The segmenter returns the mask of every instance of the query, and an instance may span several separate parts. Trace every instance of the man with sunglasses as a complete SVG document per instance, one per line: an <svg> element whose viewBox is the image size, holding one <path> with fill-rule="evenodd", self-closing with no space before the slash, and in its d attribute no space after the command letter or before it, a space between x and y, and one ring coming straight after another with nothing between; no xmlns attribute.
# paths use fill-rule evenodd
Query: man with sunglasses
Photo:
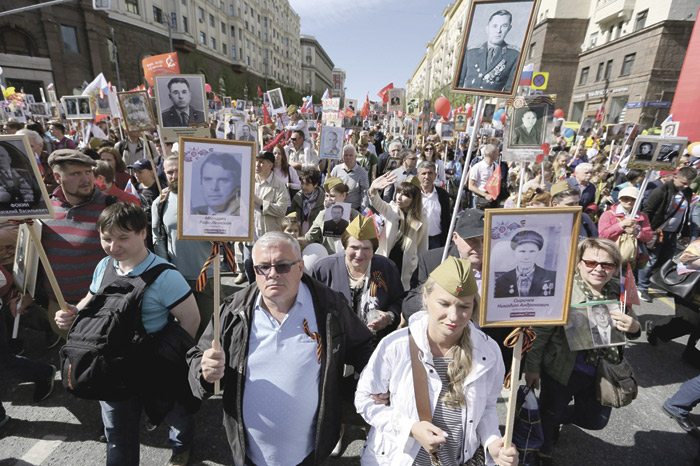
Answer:
<svg viewBox="0 0 700 466"><path fill-rule="evenodd" d="M220 351L213 349L213 325L209 326L196 347L189 352L190 382L193 393L200 398L212 393L215 380L224 386L224 422L235 464L264 464L277 463L309 465L323 463L330 455L340 436L341 416L341 385L355 378L343 379L343 365L351 365L357 373L365 366L373 350L373 335L349 309L342 295L304 274L304 267L298 242L283 232L270 232L258 239L253 248L255 283L231 296L221 313Z"/></svg>
<svg viewBox="0 0 700 466"><path fill-rule="evenodd" d="M304 132L300 130L297 130L292 132L290 139L290 143L287 147L288 164L298 171L305 167L318 168L319 159L316 151L312 148L310 143L306 141Z"/></svg>

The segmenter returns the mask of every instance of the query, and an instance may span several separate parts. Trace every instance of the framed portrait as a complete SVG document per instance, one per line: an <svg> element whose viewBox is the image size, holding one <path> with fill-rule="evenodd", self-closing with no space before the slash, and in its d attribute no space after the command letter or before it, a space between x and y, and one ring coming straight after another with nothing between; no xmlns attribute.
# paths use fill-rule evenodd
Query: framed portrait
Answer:
<svg viewBox="0 0 700 466"><path fill-rule="evenodd" d="M346 99L345 102L345 107L353 112L357 112L358 107L358 103L357 99Z"/></svg>
<svg viewBox="0 0 700 466"><path fill-rule="evenodd" d="M344 134L344 129L341 127L327 126L323 125L321 129L320 135L319 156L322 159L340 160L342 155L342 149Z"/></svg>
<svg viewBox="0 0 700 466"><path fill-rule="evenodd" d="M654 169L657 170L671 171L677 168L679 158L683 154L688 142L688 138L672 137L664 137L660 145L653 163Z"/></svg>
<svg viewBox="0 0 700 466"><path fill-rule="evenodd" d="M209 100L208 101L208 109L210 114L217 112L221 107L221 102L211 99Z"/></svg>
<svg viewBox="0 0 700 466"><path fill-rule="evenodd" d="M50 116L49 112L47 108L47 104L43 103L33 103L28 105L29 109L29 113L30 113L35 117L48 117Z"/></svg>
<svg viewBox="0 0 700 466"><path fill-rule="evenodd" d="M57 97L55 89L51 88L53 89L47 89L47 96L48 100L50 103L54 103L57 102Z"/></svg>
<svg viewBox="0 0 700 466"><path fill-rule="evenodd" d="M401 119L395 116L393 116L390 121L389 124L389 132L395 135L396 136L400 136L403 128L403 125Z"/></svg>
<svg viewBox="0 0 700 466"><path fill-rule="evenodd" d="M402 111L404 102L404 88L393 88L388 90L388 104L387 111Z"/></svg>
<svg viewBox="0 0 700 466"><path fill-rule="evenodd" d="M480 321L480 326L508 326L563 325L567 322L574 272L576 250L581 219L581 207L551 207L545 208L511 209L486 209L485 214L485 228Z"/></svg>
<svg viewBox="0 0 700 466"><path fill-rule="evenodd" d="M371 117L372 123L376 124L377 123L379 122L379 115L375 113L376 114L372 114Z"/></svg>
<svg viewBox="0 0 700 466"><path fill-rule="evenodd" d="M178 240L243 241L251 241L253 237L254 177L255 142L180 137L179 142L180 158L179 162L178 199Z"/></svg>
<svg viewBox="0 0 700 466"><path fill-rule="evenodd" d="M514 109L509 126L508 137L508 147L512 149L532 149L541 151L541 147L544 143L546 139L547 116L548 106L546 103L526 105L520 108Z"/></svg>
<svg viewBox="0 0 700 466"><path fill-rule="evenodd" d="M496 109L496 105L494 104L485 104L484 106L484 110L482 116L482 123L491 123Z"/></svg>
<svg viewBox="0 0 700 466"><path fill-rule="evenodd" d="M462 46L453 82L453 91L472 94L499 97L514 97L524 63L523 51L527 49L534 24L535 14L539 6L540 0L473 0L470 6L467 22L462 39Z"/></svg>
<svg viewBox="0 0 700 466"><path fill-rule="evenodd" d="M440 135L442 140L446 141L450 141L454 140L454 134L455 130L453 122L440 122Z"/></svg>
<svg viewBox="0 0 700 466"><path fill-rule="evenodd" d="M231 97L224 97L223 102L223 107L227 109L233 108L232 107L232 101Z"/></svg>
<svg viewBox="0 0 700 466"><path fill-rule="evenodd" d="M154 76L156 95L155 99L157 112L158 124L161 128L161 138L166 142L176 142L180 136L191 137L199 136L204 137L209 136L208 121L208 104L204 88L204 75L186 75L158 75Z"/></svg>
<svg viewBox="0 0 700 466"><path fill-rule="evenodd" d="M15 258L12 271L13 280L19 290L24 290L32 296L35 296L37 276L39 260L39 256L32 242L29 228L34 228L39 238L41 237L42 225L41 221L35 221L31 226L27 224L20 224L17 238Z"/></svg>
<svg viewBox="0 0 700 466"><path fill-rule="evenodd" d="M151 104L147 91L131 91L127 92L118 92L117 96L123 119L129 132L144 131L151 131L156 129L156 122L152 111Z"/></svg>
<svg viewBox="0 0 700 466"><path fill-rule="evenodd" d="M256 142L257 130L255 126L248 122L241 119L238 119L235 123L235 140L241 141L252 142Z"/></svg>
<svg viewBox="0 0 700 466"><path fill-rule="evenodd" d="M635 138L636 138L639 131L639 125L632 123L626 124L625 128L624 139L626 145L632 145Z"/></svg>
<svg viewBox="0 0 700 466"><path fill-rule="evenodd" d="M90 96L64 96L62 99L63 107L66 113L66 119L72 120L89 119L93 118L92 112L90 106Z"/></svg>
<svg viewBox="0 0 700 466"><path fill-rule="evenodd" d="M612 125L607 125L606 130L605 136L605 140L610 142L615 141L621 141L624 137L624 133L625 125L621 124L616 124Z"/></svg>
<svg viewBox="0 0 700 466"><path fill-rule="evenodd" d="M584 119L579 128L577 135L582 137L587 138L591 135L595 121L594 118L584 118Z"/></svg>
<svg viewBox="0 0 700 466"><path fill-rule="evenodd" d="M639 136L634 140L629 159L627 164L627 168L633 168L647 170L652 164L657 151L660 147L662 139L660 136Z"/></svg>
<svg viewBox="0 0 700 466"><path fill-rule="evenodd" d="M246 101L241 99L238 99L236 102L236 110L239 112L244 112L246 108Z"/></svg>
<svg viewBox="0 0 700 466"><path fill-rule="evenodd" d="M455 113L454 117L455 131L458 131L462 132L466 131L467 127L467 113Z"/></svg>
<svg viewBox="0 0 700 466"><path fill-rule="evenodd" d="M32 94L26 93L28 94L25 94L23 101L24 100L26 104L31 104L36 103L34 95Z"/></svg>
<svg viewBox="0 0 700 466"><path fill-rule="evenodd" d="M598 301L570 306L568 321L564 327L567 341L571 350L576 351L612 346L624 345L626 341L625 333L617 329L612 318L611 312L622 312L622 303L618 301Z"/></svg>
<svg viewBox="0 0 700 466"><path fill-rule="evenodd" d="M323 231L323 236L330 237L340 237L348 226L350 221L351 205L350 203L335 202L331 207L325 209Z"/></svg>
<svg viewBox="0 0 700 466"><path fill-rule="evenodd" d="M94 96L94 105L96 114L101 115L112 115L113 112L111 106L109 92L105 93L101 96L99 92L96 92Z"/></svg>
<svg viewBox="0 0 700 466"><path fill-rule="evenodd" d="M674 137L678 136L679 126L680 122L676 121L672 121L662 125L662 130L661 135L664 137Z"/></svg>
<svg viewBox="0 0 700 466"><path fill-rule="evenodd" d="M0 135L0 200L0 219L54 218L53 208L49 200L49 196L37 165L36 158L29 144L27 136L21 135Z"/></svg>
<svg viewBox="0 0 700 466"><path fill-rule="evenodd" d="M285 113L286 109L281 89L277 88L272 90L268 91L268 95L270 100L270 105L272 109L271 113L277 114L281 113Z"/></svg>
<svg viewBox="0 0 700 466"><path fill-rule="evenodd" d="M7 116L19 122L25 122L27 121L23 107L19 106L18 104L13 107L8 107Z"/></svg>
<svg viewBox="0 0 700 466"><path fill-rule="evenodd" d="M422 109L422 113L424 117L427 117L431 112L431 100L423 100Z"/></svg>

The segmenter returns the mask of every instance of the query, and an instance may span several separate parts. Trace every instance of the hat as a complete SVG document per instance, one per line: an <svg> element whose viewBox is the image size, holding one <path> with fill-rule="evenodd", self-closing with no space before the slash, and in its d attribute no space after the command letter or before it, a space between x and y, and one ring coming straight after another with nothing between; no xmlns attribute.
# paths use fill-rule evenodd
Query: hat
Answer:
<svg viewBox="0 0 700 466"><path fill-rule="evenodd" d="M449 256L446 260L433 270L429 277L434 279L437 284L447 292L456 297L464 297L478 294L478 287L472 270L471 263L469 260Z"/></svg>
<svg viewBox="0 0 700 466"><path fill-rule="evenodd" d="M369 240L377 238L377 233L374 224L374 219L358 215L352 221L346 229L346 232L351 236L359 240Z"/></svg>
<svg viewBox="0 0 700 466"><path fill-rule="evenodd" d="M92 149L96 149L100 147L102 143L102 141L101 139L96 137L92 137L89 141L88 146Z"/></svg>
<svg viewBox="0 0 700 466"><path fill-rule="evenodd" d="M551 186L550 191L550 195L554 196L562 192L566 191L570 189L570 186L567 181L563 180L556 183Z"/></svg>
<svg viewBox="0 0 700 466"><path fill-rule="evenodd" d="M594 204L588 204L590 205L586 206L584 210L586 211L590 210L595 212L597 213L599 209L597 205L593 203Z"/></svg>
<svg viewBox="0 0 700 466"><path fill-rule="evenodd" d="M48 123L49 126L54 126L61 130L61 131L65 133L65 127L60 121L56 120L50 120Z"/></svg>
<svg viewBox="0 0 700 466"><path fill-rule="evenodd" d="M455 232L463 239L467 239L482 236L484 235L484 211L477 209L465 209L461 215L459 216L455 226Z"/></svg>
<svg viewBox="0 0 700 466"><path fill-rule="evenodd" d="M97 165L95 160L79 151L71 149L62 149L54 151L49 157L48 162L52 169L56 164L64 162L87 165L93 167Z"/></svg>
<svg viewBox="0 0 700 466"><path fill-rule="evenodd" d="M268 161L272 163L274 166L275 161L275 157L273 153L269 151L263 151L257 154L257 158L263 159Z"/></svg>
<svg viewBox="0 0 700 466"><path fill-rule="evenodd" d="M421 189L421 184L419 178L416 176L410 176L403 182L406 182L411 184Z"/></svg>
<svg viewBox="0 0 700 466"><path fill-rule="evenodd" d="M150 161L146 159L142 158L137 161L133 164L132 165L128 165L127 168L138 170L143 170L145 169L152 170L152 166Z"/></svg>
<svg viewBox="0 0 700 466"><path fill-rule="evenodd" d="M340 184L343 184L343 180L339 178L335 177L327 177L324 183L323 184L323 188L325 192L329 192L332 188Z"/></svg>
<svg viewBox="0 0 700 466"><path fill-rule="evenodd" d="M297 112L298 108L298 106L294 105L289 105L287 108L286 113L291 116L292 114Z"/></svg>
<svg viewBox="0 0 700 466"><path fill-rule="evenodd" d="M297 212L292 212L285 216L285 218L288 218L298 220L298 216Z"/></svg>
<svg viewBox="0 0 700 466"><path fill-rule="evenodd" d="M660 176L665 176L669 175L674 174L678 171L676 170L672 171L662 171L660 172Z"/></svg>
<svg viewBox="0 0 700 466"><path fill-rule="evenodd" d="M639 189L633 186L628 186L619 191L618 198L619 199L623 197L630 197L636 199L639 197ZM669 172L672 173L674 172Z"/></svg>
<svg viewBox="0 0 700 466"><path fill-rule="evenodd" d="M544 240L542 236L538 233L534 231L530 230L522 230L517 233L511 238L511 248L514 249L520 245L526 243L533 243L541 250L544 244Z"/></svg>

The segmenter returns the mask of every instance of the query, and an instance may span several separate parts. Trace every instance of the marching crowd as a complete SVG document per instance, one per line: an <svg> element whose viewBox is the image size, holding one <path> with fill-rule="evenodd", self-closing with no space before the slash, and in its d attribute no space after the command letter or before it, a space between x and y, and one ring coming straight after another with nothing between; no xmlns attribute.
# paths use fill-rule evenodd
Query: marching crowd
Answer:
<svg viewBox="0 0 700 466"><path fill-rule="evenodd" d="M221 387L225 429L235 464L318 464L342 452L344 425L365 426L367 435L362 464L518 464L518 450L505 446L495 406L513 353L504 343L509 331L502 328L480 328L477 324L482 283L484 209L508 207L582 207L571 304L620 299L620 275L631 269L642 301L652 302L656 297L652 284L655 273L680 253L679 273L700 273L700 182L693 158L683 154L675 171L657 173L644 184L646 172L625 168L628 154L610 149L596 130L576 143L560 136L545 161L522 164L502 160L502 140L485 132L470 144L468 138L443 141L434 129L425 128L412 145L400 134L389 134L381 121L367 130L348 130L337 161L319 158L318 139L296 107L289 106L290 125L262 125L260 148L255 160L253 242L232 244L232 261L224 261L242 289L222 301L218 341L212 321L215 286L211 268L203 267L213 253L210 241L178 241L178 148L146 133L122 133L105 119L97 123L108 140L72 133L59 121L4 124L4 134L25 134L40 164L56 218L42 220L42 243L68 308L62 310L45 273L40 274L35 296L24 295L11 284L18 224L0 222L0 296L4 305L0 322L0 371L21 381L35 382L34 400L40 402L51 394L57 368L22 357L22 341L10 338L13 317L20 313L22 325L45 333L47 350L64 346L69 329L111 289L140 277L145 283L140 314L144 330L159 344L170 342L174 320L187 335L170 379L151 376L122 399L100 399L108 465L138 465L142 410L150 430L163 421L170 427L171 465L188 464L199 404ZM613 411L595 396L596 369L602 361L621 362L625 346L605 346L591 350L571 351L564 327L534 327L535 339L523 362L524 383L539 390L544 442L539 451L539 464L551 464L562 424L574 424L586 429L604 429ZM650 345L689 334L683 358L700 368L698 303L692 295L676 299L676 318L645 330ZM662 407L686 431L697 429L687 415L700 398L699 379L692 379ZM502 293L526 297L538 284L536 260L520 266ZM629 306L600 321L633 339L641 336L641 325ZM535 256L542 248L542 235L524 230L510 241L515 255L528 248ZM152 391L166 382L178 387L167 400L153 398ZM452 235L448 238L455 203L460 211ZM229 171L224 161L211 160L220 174ZM0 433L9 419L0 403ZM458 198L462 173L468 178ZM154 370L159 358L145 358Z"/></svg>

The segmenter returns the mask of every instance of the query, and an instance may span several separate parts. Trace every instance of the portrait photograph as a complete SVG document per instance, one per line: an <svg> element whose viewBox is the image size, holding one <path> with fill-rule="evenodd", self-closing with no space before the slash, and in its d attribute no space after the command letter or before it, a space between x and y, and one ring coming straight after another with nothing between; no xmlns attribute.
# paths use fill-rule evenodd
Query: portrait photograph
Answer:
<svg viewBox="0 0 700 466"><path fill-rule="evenodd" d="M156 122L152 111L151 104L147 91L131 91L129 92L117 92L117 98L120 106L122 117L129 132L146 131L151 131L156 129Z"/></svg>
<svg viewBox="0 0 700 466"><path fill-rule="evenodd" d="M354 112L357 112L358 107L358 103L357 99L346 99L345 103L346 107L347 108Z"/></svg>
<svg viewBox="0 0 700 466"><path fill-rule="evenodd" d="M66 114L66 119L72 120L87 119L92 119L92 113L90 109L90 98L87 96L62 96L62 101Z"/></svg>
<svg viewBox="0 0 700 466"><path fill-rule="evenodd" d="M672 121L662 125L662 131L661 135L664 137L675 137L678 135L679 127L680 122L674 121L676 122Z"/></svg>
<svg viewBox="0 0 700 466"><path fill-rule="evenodd" d="M570 306L568 321L564 327L566 337L569 347L572 351L577 351L612 346L622 345L626 343L626 334L615 327L611 312L622 312L622 303L618 301L600 301L588 303Z"/></svg>
<svg viewBox="0 0 700 466"><path fill-rule="evenodd" d="M29 109L29 113L30 113L35 117L49 117L50 115L48 111L46 103L33 103L28 105Z"/></svg>
<svg viewBox="0 0 700 466"><path fill-rule="evenodd" d="M233 108L232 107L232 101L231 97L224 97L223 102L223 107L227 109Z"/></svg>
<svg viewBox="0 0 700 466"><path fill-rule="evenodd" d="M632 123L626 125L625 129L624 138L626 145L631 145L636 137L639 130L639 125Z"/></svg>
<svg viewBox="0 0 700 466"><path fill-rule="evenodd" d="M547 113L548 104L539 104L527 105L521 108L515 109L509 122L508 143L508 147L514 149L533 149L540 150L546 139Z"/></svg>
<svg viewBox="0 0 700 466"><path fill-rule="evenodd" d="M15 254L15 258L12 271L13 280L19 291L23 290L33 296L35 296L39 256L32 242L29 228L33 228L37 234L37 237L41 238L42 224L40 221L36 221L31 225L24 223L19 225Z"/></svg>
<svg viewBox="0 0 700 466"><path fill-rule="evenodd" d="M181 214L178 218L178 240L192 239L218 241L251 241L253 237L254 173L255 143L250 142L181 137L178 188L178 210Z"/></svg>
<svg viewBox="0 0 700 466"><path fill-rule="evenodd" d="M388 104L387 111L391 112L394 111L403 111L404 92L404 88L393 88L388 90Z"/></svg>
<svg viewBox="0 0 700 466"><path fill-rule="evenodd" d="M496 105L494 104L485 104L484 106L484 110L482 116L482 123L491 123L496 109Z"/></svg>
<svg viewBox="0 0 700 466"><path fill-rule="evenodd" d="M0 135L0 219L53 218L53 211L46 188L37 165L36 158L29 144L27 136L21 135Z"/></svg>
<svg viewBox="0 0 700 466"><path fill-rule="evenodd" d="M455 113L454 120L455 127L455 131L458 131L462 132L466 131L467 127L467 113Z"/></svg>
<svg viewBox="0 0 700 466"><path fill-rule="evenodd" d="M112 109L110 103L110 93L108 92L101 95L99 92L95 91L93 98L94 105L96 114L101 115L112 115Z"/></svg>
<svg viewBox="0 0 700 466"><path fill-rule="evenodd" d="M242 99L238 99L236 102L236 111L240 112L244 112L246 108L246 101Z"/></svg>
<svg viewBox="0 0 700 466"><path fill-rule="evenodd" d="M281 113L285 113L286 109L281 89L277 88L272 90L268 91L268 95L270 100L271 113L277 114Z"/></svg>
<svg viewBox="0 0 700 466"><path fill-rule="evenodd" d="M484 258L483 262L480 325L485 326L560 325L566 324L570 301L581 209L573 207L552 207L524 209L486 209L485 217Z"/></svg>
<svg viewBox="0 0 700 466"><path fill-rule="evenodd" d="M57 101L57 97L55 89L48 89L47 92L47 97L49 102L52 103L58 102Z"/></svg>
<svg viewBox="0 0 700 466"><path fill-rule="evenodd" d="M625 125L621 124L616 124L612 125L607 125L605 135L605 140L609 142L622 140L624 137L624 133Z"/></svg>
<svg viewBox="0 0 700 466"><path fill-rule="evenodd" d="M241 119L236 120L235 135L235 140L241 141L252 142L256 142L257 128L250 123Z"/></svg>
<svg viewBox="0 0 700 466"><path fill-rule="evenodd" d="M454 140L454 134L455 130L454 123L450 122L441 122L440 133L441 139L445 141L449 141Z"/></svg>
<svg viewBox="0 0 700 466"><path fill-rule="evenodd" d="M532 31L539 0L519 0L509 1L487 0L474 0L470 6L467 22L462 40L462 44L453 84L453 90L476 95L506 97L515 95L524 62L522 51L527 48Z"/></svg>
<svg viewBox="0 0 700 466"><path fill-rule="evenodd" d="M389 132L395 135L396 136L400 136L401 132L402 132L403 126L401 119L395 116L393 117L392 117L389 123Z"/></svg>
<svg viewBox="0 0 700 466"><path fill-rule="evenodd" d="M204 77L200 75L156 75L154 79L156 92L156 100L159 125L163 128L186 128L201 125L207 125L207 102L204 89Z"/></svg>
<svg viewBox="0 0 700 466"><path fill-rule="evenodd" d="M429 100L425 100L423 101L422 112L423 116L426 117L430 114L431 110L431 101Z"/></svg>
<svg viewBox="0 0 700 466"><path fill-rule="evenodd" d="M351 203L345 203L337 202L330 207L325 209L323 231L323 236L330 237L340 237L350 223Z"/></svg>
<svg viewBox="0 0 700 466"><path fill-rule="evenodd" d="M7 116L19 122L27 122L26 118L24 108L18 105L13 106L15 107L8 107L8 111Z"/></svg>
<svg viewBox="0 0 700 466"><path fill-rule="evenodd" d="M324 159L341 160L344 131L342 127L326 126L325 125L321 127L320 137L319 154L320 158Z"/></svg>
<svg viewBox="0 0 700 466"><path fill-rule="evenodd" d="M24 100L26 104L31 104L36 103L35 99L33 94L26 93L23 100Z"/></svg>
<svg viewBox="0 0 700 466"><path fill-rule="evenodd" d="M661 142L653 164L655 170L673 171L677 168L678 160L683 153L688 142L688 138L670 137L666 137L664 136Z"/></svg>
<svg viewBox="0 0 700 466"><path fill-rule="evenodd" d="M585 118L581 124L578 131L577 135L582 137L587 138L591 135L595 121L594 118Z"/></svg>
<svg viewBox="0 0 700 466"><path fill-rule="evenodd" d="M660 136L638 136L634 141L627 165L627 168L635 168L645 170L649 169L656 153L660 146L662 139Z"/></svg>
<svg viewBox="0 0 700 466"><path fill-rule="evenodd" d="M210 99L212 100L208 100L208 109L210 114L213 113L217 112L220 108L220 102L216 100Z"/></svg>

